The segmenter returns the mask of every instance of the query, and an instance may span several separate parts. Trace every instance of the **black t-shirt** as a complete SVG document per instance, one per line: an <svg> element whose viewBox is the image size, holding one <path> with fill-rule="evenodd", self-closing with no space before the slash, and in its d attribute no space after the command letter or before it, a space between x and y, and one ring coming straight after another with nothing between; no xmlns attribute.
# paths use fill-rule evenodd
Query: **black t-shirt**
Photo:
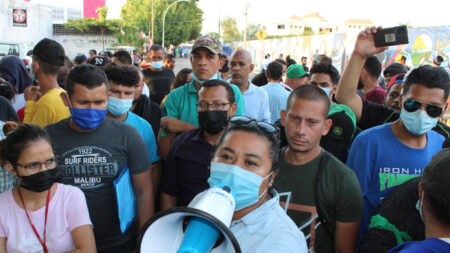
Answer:
<svg viewBox="0 0 450 253"><path fill-rule="evenodd" d="M0 121L13 121L17 122L19 121L16 113L10 102L5 98L2 96L0 96Z"/></svg>
<svg viewBox="0 0 450 253"><path fill-rule="evenodd" d="M394 110L386 106L374 103L362 98L363 106L360 120L357 123L358 127L359 127L363 130L376 126L387 123L392 122L396 120L400 117L400 114ZM447 139L450 137L450 128L441 122L439 120L437 124L432 130L442 135Z"/></svg>
<svg viewBox="0 0 450 253"><path fill-rule="evenodd" d="M85 195L93 226L97 249L102 250L124 244L136 238L137 227L135 223L122 235L120 228L114 181L127 165L130 170L130 175L135 175L151 169L151 164L144 141L136 129L132 126L106 117L98 128L89 133L77 132L69 126L69 119L65 119L56 123L47 126L46 128L54 143L54 153L60 157L57 168L61 171L62 183L72 185L81 189Z"/></svg>
<svg viewBox="0 0 450 253"><path fill-rule="evenodd" d="M162 71L153 71L149 68L145 69L143 72L147 80L149 88L151 93L150 97L151 101L152 101L160 105L163 99L170 91L170 86L175 78L174 72L169 68L163 67Z"/></svg>
<svg viewBox="0 0 450 253"><path fill-rule="evenodd" d="M157 139L160 126L161 113L161 109L159 105L152 101L145 95L141 94L139 98L137 99L135 107L133 111L131 111L146 120L152 127L154 134L154 135Z"/></svg>

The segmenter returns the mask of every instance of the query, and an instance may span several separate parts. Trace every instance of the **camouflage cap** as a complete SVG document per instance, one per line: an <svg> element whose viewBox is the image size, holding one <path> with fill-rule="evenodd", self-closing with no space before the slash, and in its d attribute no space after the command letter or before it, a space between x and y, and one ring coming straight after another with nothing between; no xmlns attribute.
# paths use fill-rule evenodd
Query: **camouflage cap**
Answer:
<svg viewBox="0 0 450 253"><path fill-rule="evenodd" d="M211 51L212 53L217 54L222 54L223 50L223 48L222 44L217 38L210 36L202 36L195 40L195 41L192 48L191 53L195 51L198 48L205 48Z"/></svg>

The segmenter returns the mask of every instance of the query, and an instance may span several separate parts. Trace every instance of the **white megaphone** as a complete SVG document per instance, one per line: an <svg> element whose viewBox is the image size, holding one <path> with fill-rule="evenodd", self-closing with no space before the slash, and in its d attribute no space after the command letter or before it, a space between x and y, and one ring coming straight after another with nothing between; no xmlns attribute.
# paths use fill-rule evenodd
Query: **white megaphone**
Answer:
<svg viewBox="0 0 450 253"><path fill-rule="evenodd" d="M230 187L223 185L221 186L215 186L195 196L187 207L177 207L159 212L146 222L142 230L138 240L138 244L137 253L157 252L158 253L205 253L209 252L214 253L242 253L237 241L233 234L229 229L235 209L235 200L232 194Z"/></svg>

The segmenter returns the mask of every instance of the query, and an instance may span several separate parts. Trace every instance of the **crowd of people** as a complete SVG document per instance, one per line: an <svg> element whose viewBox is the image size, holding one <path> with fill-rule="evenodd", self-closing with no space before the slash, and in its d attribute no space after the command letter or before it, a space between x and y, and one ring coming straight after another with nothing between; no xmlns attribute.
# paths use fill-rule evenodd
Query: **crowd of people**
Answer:
<svg viewBox="0 0 450 253"><path fill-rule="evenodd" d="M145 225L157 212L176 207L186 207L199 194L216 185L225 184L233 190L236 205L230 228L243 252L450 252L450 148L450 128L439 120L447 110L450 87L450 75L436 63L408 69L400 63L393 63L383 68L377 55L388 47L375 47L373 36L380 28L373 27L360 32L351 55L342 73L334 67L330 58L319 54L309 67L305 56L299 64L289 56L271 60L269 53L256 75L250 51L225 46L215 37L203 36L196 39L190 52L177 48L170 53L156 43L151 46L147 61L141 62L126 51L99 54L94 50L76 56L73 62L68 58L62 45L52 39L43 39L30 51L33 61L29 73L21 59L15 56L5 56L0 61L0 207L0 252L136 252L138 239ZM191 66L174 73L175 57L185 57L189 52Z"/></svg>

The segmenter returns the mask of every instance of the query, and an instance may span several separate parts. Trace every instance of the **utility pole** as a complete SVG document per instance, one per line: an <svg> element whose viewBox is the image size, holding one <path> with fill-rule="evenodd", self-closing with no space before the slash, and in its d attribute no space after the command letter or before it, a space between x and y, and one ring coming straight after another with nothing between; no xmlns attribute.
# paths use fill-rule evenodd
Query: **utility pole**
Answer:
<svg viewBox="0 0 450 253"><path fill-rule="evenodd" d="M219 38L218 38L220 41L221 33L221 28L220 30L221 22L221 1L219 0L219 6L218 4L219 8L219 12L218 19L219 17L218 22L218 30Z"/></svg>
<svg viewBox="0 0 450 253"><path fill-rule="evenodd" d="M246 48L247 38L247 22L248 10L249 4L247 0L245 6L245 10L244 14L245 18L244 35L244 49Z"/></svg>
<svg viewBox="0 0 450 253"><path fill-rule="evenodd" d="M152 0L152 4L151 19L151 44L153 44L154 38L154 0Z"/></svg>

